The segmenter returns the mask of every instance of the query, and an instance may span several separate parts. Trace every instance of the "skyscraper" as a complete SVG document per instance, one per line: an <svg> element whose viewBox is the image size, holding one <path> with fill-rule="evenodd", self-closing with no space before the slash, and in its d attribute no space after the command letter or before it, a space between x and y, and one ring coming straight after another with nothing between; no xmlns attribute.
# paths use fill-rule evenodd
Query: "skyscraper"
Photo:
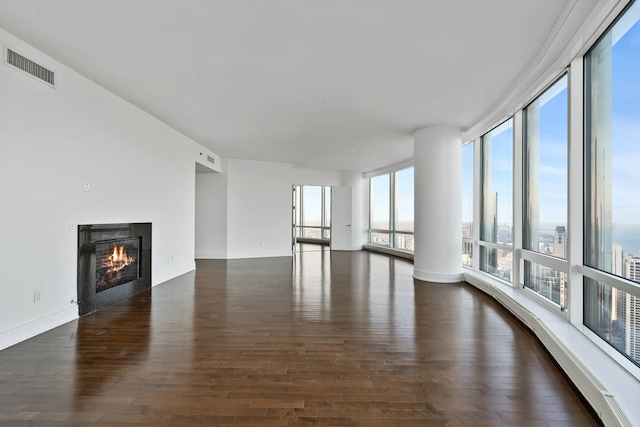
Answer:
<svg viewBox="0 0 640 427"><path fill-rule="evenodd" d="M565 226L557 226L554 233L554 237L553 250L552 255L562 258L566 258L566 242L567 234Z"/></svg>
<svg viewBox="0 0 640 427"><path fill-rule="evenodd" d="M625 350L634 361L640 359L640 298L626 293L625 322ZM638 282L640 281L640 256L635 256L624 252L624 277L631 280Z"/></svg>

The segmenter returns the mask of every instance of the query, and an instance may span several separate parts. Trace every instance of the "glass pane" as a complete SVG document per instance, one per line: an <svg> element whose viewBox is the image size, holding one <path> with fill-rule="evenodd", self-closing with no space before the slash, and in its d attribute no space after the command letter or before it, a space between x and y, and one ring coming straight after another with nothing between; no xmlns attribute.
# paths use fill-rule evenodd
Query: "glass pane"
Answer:
<svg viewBox="0 0 640 427"><path fill-rule="evenodd" d="M462 146L462 232L463 238L473 238L473 190L474 140Z"/></svg>
<svg viewBox="0 0 640 427"><path fill-rule="evenodd" d="M634 296L615 288L591 279L585 278L584 287L584 324L590 329L635 363L640 367L640 298Z"/></svg>
<svg viewBox="0 0 640 427"><path fill-rule="evenodd" d="M395 196L395 230L402 231L414 231L414 167L395 172L395 183L396 187Z"/></svg>
<svg viewBox="0 0 640 427"><path fill-rule="evenodd" d="M331 230L329 229L323 229L323 238L329 240L331 237Z"/></svg>
<svg viewBox="0 0 640 427"><path fill-rule="evenodd" d="M325 202L324 209L325 221L324 226L329 227L331 226L331 187L329 186L325 186L324 189L324 194Z"/></svg>
<svg viewBox="0 0 640 427"><path fill-rule="evenodd" d="M512 251L508 250L491 249L480 245L480 266L481 270L510 282L512 281L512 274L513 256Z"/></svg>
<svg viewBox="0 0 640 427"><path fill-rule="evenodd" d="M321 228L316 228L304 227L303 232L303 236L301 236L305 238L316 239L321 239Z"/></svg>
<svg viewBox="0 0 640 427"><path fill-rule="evenodd" d="M386 230L390 230L390 219L389 215L390 211L390 174L373 177L370 180L371 187L370 192L370 228Z"/></svg>
<svg viewBox="0 0 640 427"><path fill-rule="evenodd" d="M631 277L632 271L625 271L625 259L640 256L640 199L637 195L637 190L640 186L640 145L637 138L640 133L640 72L640 2L635 2L627 12L603 37L588 55L585 64L587 77L586 146L586 173L585 177L586 193L585 226L585 264L624 277Z"/></svg>
<svg viewBox="0 0 640 427"><path fill-rule="evenodd" d="M318 186L303 186L303 196L302 194L303 202L303 225L308 226L321 226L322 206L321 208L322 187Z"/></svg>
<svg viewBox="0 0 640 427"><path fill-rule="evenodd" d="M567 219L568 145L568 97L567 78L565 75L525 109L526 130L525 143L525 184L527 189L524 193L525 201L525 221L524 248L566 259Z"/></svg>
<svg viewBox="0 0 640 427"><path fill-rule="evenodd" d="M301 200L302 186L296 186L295 197L296 197L295 202L295 210L296 208L295 217L295 222L297 226L298 226L302 225L301 206ZM297 236L300 237L300 234Z"/></svg>
<svg viewBox="0 0 640 427"><path fill-rule="evenodd" d="M482 137L482 218L481 239L488 242L508 244L512 245L512 223L513 219L512 202L513 170L513 131L512 118L505 122Z"/></svg>
<svg viewBox="0 0 640 427"><path fill-rule="evenodd" d="M524 285L528 288L557 304L562 308L566 307L567 295L567 275L564 273L537 263L526 261L524 263Z"/></svg>
<svg viewBox="0 0 640 427"><path fill-rule="evenodd" d="M398 249L414 252L414 234L406 234L396 233L394 239L395 239L394 246Z"/></svg>
<svg viewBox="0 0 640 427"><path fill-rule="evenodd" d="M464 240L462 246L462 264L465 266L472 267L473 265L473 243L472 241L468 241Z"/></svg>
<svg viewBox="0 0 640 427"><path fill-rule="evenodd" d="M371 243L374 244L385 246L389 246L390 241L388 233L380 233L374 232L376 233L371 233Z"/></svg>

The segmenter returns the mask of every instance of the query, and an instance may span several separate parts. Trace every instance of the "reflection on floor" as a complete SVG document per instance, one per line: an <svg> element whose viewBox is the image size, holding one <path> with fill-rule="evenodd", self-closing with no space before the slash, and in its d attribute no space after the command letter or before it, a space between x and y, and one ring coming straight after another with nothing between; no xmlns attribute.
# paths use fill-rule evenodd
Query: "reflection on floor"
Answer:
<svg viewBox="0 0 640 427"><path fill-rule="evenodd" d="M235 260L199 260L193 272L0 352L0 425L105 425L131 424L204 426L231 425L449 426L453 425L592 426L598 422L531 334L491 299L467 284L438 284L413 281L411 262L368 252L332 252L327 249L300 252L294 257Z"/></svg>

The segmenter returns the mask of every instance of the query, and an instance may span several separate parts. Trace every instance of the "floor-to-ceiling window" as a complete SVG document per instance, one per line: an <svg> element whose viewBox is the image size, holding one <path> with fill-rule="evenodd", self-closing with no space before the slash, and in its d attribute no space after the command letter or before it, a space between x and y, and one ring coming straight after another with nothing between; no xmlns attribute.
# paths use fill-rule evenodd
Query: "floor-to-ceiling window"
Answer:
<svg viewBox="0 0 640 427"><path fill-rule="evenodd" d="M410 251L414 251L414 168L412 167L395 172L394 177L394 195L393 199L394 205L394 219L393 223L394 247L403 250Z"/></svg>
<svg viewBox="0 0 640 427"><path fill-rule="evenodd" d="M409 167L392 172L370 177L370 199L369 244L388 247L407 252L413 252L414 248L414 167Z"/></svg>
<svg viewBox="0 0 640 427"><path fill-rule="evenodd" d="M480 258L480 269L507 281L512 282L513 268L513 201L513 119L509 119L481 137L482 164L481 177L482 194L481 199Z"/></svg>
<svg viewBox="0 0 640 427"><path fill-rule="evenodd" d="M296 187L297 201L297 238L304 240L318 241L320 242L329 240L330 236L331 219L330 215L331 209L331 186L324 186L304 185Z"/></svg>
<svg viewBox="0 0 640 427"><path fill-rule="evenodd" d="M462 262L464 266L471 267L473 264L473 247L474 229L473 225L474 207L474 188L473 184L474 170L474 140L463 145L462 150L462 234L463 238L462 245Z"/></svg>
<svg viewBox="0 0 640 427"><path fill-rule="evenodd" d="M385 174L370 178L370 198L369 243L384 246L390 246L391 190L391 174Z"/></svg>
<svg viewBox="0 0 640 427"><path fill-rule="evenodd" d="M586 134L585 155L585 232L584 263L588 268L584 268L584 324L634 362L640 366L640 273L640 160L640 64L640 3L635 2L600 39L585 57Z"/></svg>
<svg viewBox="0 0 640 427"><path fill-rule="evenodd" d="M568 78L565 74L525 108L523 116L524 124L524 139L523 172L524 190L523 194L524 208L523 252L524 286L541 296L564 308L566 307L568 267L566 260L567 256L568 158Z"/></svg>

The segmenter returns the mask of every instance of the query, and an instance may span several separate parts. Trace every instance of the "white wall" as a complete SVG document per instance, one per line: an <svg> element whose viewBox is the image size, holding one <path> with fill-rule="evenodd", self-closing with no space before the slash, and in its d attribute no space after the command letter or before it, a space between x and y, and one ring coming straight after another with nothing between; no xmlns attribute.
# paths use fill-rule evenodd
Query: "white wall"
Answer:
<svg viewBox="0 0 640 427"><path fill-rule="evenodd" d="M225 259L227 255L227 173L196 173L195 241L195 257L199 259Z"/></svg>
<svg viewBox="0 0 640 427"><path fill-rule="evenodd" d="M227 258L244 258L286 256L291 256L292 186L300 184L313 185L339 185L341 175L337 172L295 168L292 164L233 159L228 159L225 164L225 171L227 178Z"/></svg>
<svg viewBox="0 0 640 427"><path fill-rule="evenodd" d="M292 185L315 185L328 186L341 185L340 174L335 171L321 170L297 168L293 168L291 172L292 174Z"/></svg>
<svg viewBox="0 0 640 427"><path fill-rule="evenodd" d="M152 284L157 284L194 268L194 235L195 161L206 154L217 156L152 117L34 49L0 29L0 42L56 72L57 89L53 88L9 66L0 65L0 229L0 349L77 317L77 306L69 302L76 297L77 224L131 222L153 222ZM40 300L34 304L34 292L40 292ZM84 183L90 183L90 191L84 192Z"/></svg>

